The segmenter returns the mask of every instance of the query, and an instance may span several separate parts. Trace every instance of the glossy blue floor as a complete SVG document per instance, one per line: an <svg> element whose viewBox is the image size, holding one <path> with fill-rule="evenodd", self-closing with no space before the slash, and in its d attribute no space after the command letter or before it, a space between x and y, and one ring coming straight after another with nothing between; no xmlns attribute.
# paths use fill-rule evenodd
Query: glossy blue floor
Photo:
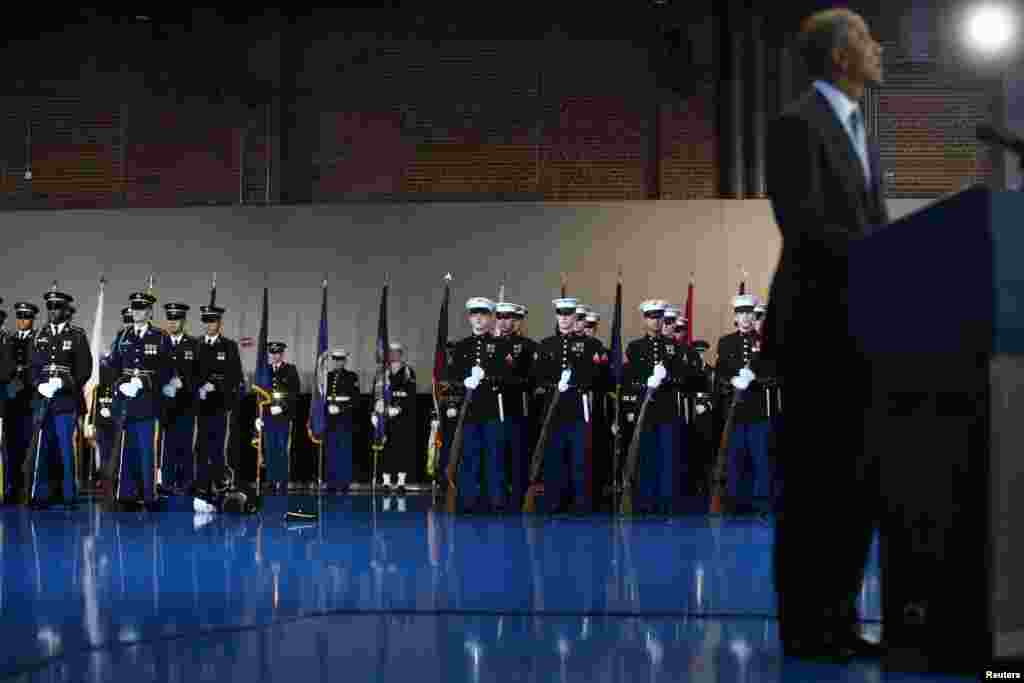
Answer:
<svg viewBox="0 0 1024 683"><path fill-rule="evenodd" d="M482 516L454 517L431 511L429 497L322 497L318 522L285 523L286 497L269 498L258 516L204 515L189 512L105 513L90 505L73 512L0 508L0 679L18 681L326 681L331 680L426 681L850 681L971 680L884 673L876 661L840 666L784 659L778 644L770 569L771 527L755 519L706 517L651 518ZM873 560L860 602L867 636L878 635L879 608L877 561Z"/></svg>

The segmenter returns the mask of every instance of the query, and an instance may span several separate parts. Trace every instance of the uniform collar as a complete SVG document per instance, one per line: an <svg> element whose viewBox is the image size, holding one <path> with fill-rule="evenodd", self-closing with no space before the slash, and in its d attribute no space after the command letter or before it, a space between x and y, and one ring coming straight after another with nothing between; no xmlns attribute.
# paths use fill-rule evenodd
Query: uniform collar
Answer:
<svg viewBox="0 0 1024 683"><path fill-rule="evenodd" d="M180 343L184 336L183 332L182 334L176 335L171 335L171 339L175 344Z"/></svg>
<svg viewBox="0 0 1024 683"><path fill-rule="evenodd" d="M136 334L140 336L148 332L149 327L149 323L141 323L143 324L133 323L133 329Z"/></svg>
<svg viewBox="0 0 1024 683"><path fill-rule="evenodd" d="M50 326L52 334L58 335L62 333L66 326L68 322L64 322L56 325L52 324Z"/></svg>
<svg viewBox="0 0 1024 683"><path fill-rule="evenodd" d="M219 333L217 336L213 337L212 338L207 335L204 339L205 343L215 343L219 340L220 336Z"/></svg>

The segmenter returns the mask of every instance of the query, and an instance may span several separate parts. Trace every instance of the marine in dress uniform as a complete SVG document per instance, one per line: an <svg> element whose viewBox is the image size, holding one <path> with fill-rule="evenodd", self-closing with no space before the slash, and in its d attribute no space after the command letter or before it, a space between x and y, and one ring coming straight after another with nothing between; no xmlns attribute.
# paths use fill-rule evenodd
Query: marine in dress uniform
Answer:
<svg viewBox="0 0 1024 683"><path fill-rule="evenodd" d="M463 453L456 481L458 488L459 510L485 509L488 503L493 510L504 510L506 503L504 445L504 423L507 401L503 393L507 379L512 372L515 361L509 341L493 334L495 302L483 297L474 297L467 300L466 309L472 334L456 343L453 361L452 378L457 381L461 378L464 387L473 391L463 425ZM481 494L481 475L486 480L486 499Z"/></svg>
<svg viewBox="0 0 1024 683"><path fill-rule="evenodd" d="M206 327L206 334L199 339L198 370L196 383L199 402L197 421L197 479L207 479L207 466L215 463L227 466L227 451L230 439L230 426L233 413L238 408L239 390L243 377L238 345L234 340L224 337L222 333L222 319L225 308L207 305L200 308L201 318Z"/></svg>
<svg viewBox="0 0 1024 683"><path fill-rule="evenodd" d="M608 417L611 413L609 409L609 395L614 392L609 361L608 350L597 335L601 315L588 307L584 320L583 335L597 342L601 350L598 378L590 395L591 416L590 441L590 456L588 461L586 490L596 500L605 491L612 478L611 435Z"/></svg>
<svg viewBox="0 0 1024 683"><path fill-rule="evenodd" d="M758 511L765 512L770 509L774 476L773 465L769 457L770 424L765 386L761 381L745 382L741 376L748 374L742 371L759 358L759 340L754 328L756 298L750 295L734 296L733 303L737 331L721 338L718 344L718 375L719 389L726 398L726 405L731 402L733 392L742 385L745 389L741 402L737 405L733 430L729 437L727 494L735 511L742 512Z"/></svg>
<svg viewBox="0 0 1024 683"><path fill-rule="evenodd" d="M714 368L705 361L703 354L709 350L710 346L706 340L695 340L692 347L694 360L694 373L690 381L694 391L691 397L693 427L690 432L693 439L690 455L691 471L690 483L691 491L698 495L703 495L707 492L710 479L710 469L716 452L718 442L715 436L721 432L716 430L717 413L714 409L714 399L713 382Z"/></svg>
<svg viewBox="0 0 1024 683"><path fill-rule="evenodd" d="M0 458L4 465L3 477L0 481L0 500L7 502L5 497L7 490L6 479L11 478L11 472L6 469L9 465L6 453L6 442L5 444L7 391L8 382L13 378L15 366L12 346L10 342L8 331L3 327L6 321L7 315L6 311L0 310ZM0 305L4 300L0 298Z"/></svg>
<svg viewBox="0 0 1024 683"><path fill-rule="evenodd" d="M51 462L58 459L62 465L62 491L64 505L75 506L76 486L74 471L75 443L74 437L78 417L83 401L83 387L91 374L93 361L85 331L81 328L70 324L68 306L73 300L72 296L54 289L44 295L50 323L36 335L32 343L30 381L37 394L33 400L32 442L26 468L30 502L34 505L45 505L48 499L56 498L50 479L48 470Z"/></svg>
<svg viewBox="0 0 1024 683"><path fill-rule="evenodd" d="M502 338L510 347L512 362L504 382L503 396L504 420L503 428L505 467L510 490L509 509L520 509L529 483L530 443L530 404L533 393L532 368L537 343L521 334L521 326L528 312L524 305L507 302L498 302L495 307L496 323Z"/></svg>
<svg viewBox="0 0 1024 683"><path fill-rule="evenodd" d="M107 362L117 375L114 411L121 423L123 439L118 453L113 454L118 460L118 479L115 496L118 501L141 501L146 504L156 503L155 472L159 426L162 406L162 396L172 395L178 390L172 382L171 349L167 333L151 324L156 298L148 292L136 292L129 297L134 324L122 333Z"/></svg>
<svg viewBox="0 0 1024 683"><path fill-rule="evenodd" d="M631 399L628 403L624 396L624 408L627 422L635 422L639 416L640 403L647 392L654 391L643 425L634 425L641 429L636 479L638 506L641 511L668 514L674 511L677 500L681 468L684 472L688 466L687 445L679 427L679 406L676 387L690 374L689 366L675 344L661 336L662 320L667 303L662 300L646 300L640 306L647 330L645 336L629 343L626 350L626 369L624 382L630 387L625 393Z"/></svg>
<svg viewBox="0 0 1024 683"><path fill-rule="evenodd" d="M387 440L382 465L387 471L382 475L384 488L390 488L392 484L391 474L396 474L395 486L403 492L408 474L417 472L418 458L422 445L417 437L416 404L417 385L415 371L405 361L405 347L399 342L390 342L389 347L389 379L391 390L391 405L387 407L389 412L387 423ZM375 413L380 414L385 408L381 402L375 405ZM376 377L370 394L376 396ZM376 414L371 419L376 420Z"/></svg>
<svg viewBox="0 0 1024 683"><path fill-rule="evenodd" d="M199 339L186 333L184 328L190 306L180 302L171 302L164 305L170 346L170 383L174 388L173 393L169 388L163 395L161 464L163 485L171 490L185 492L196 482L195 450L197 433L196 405L199 349Z"/></svg>
<svg viewBox="0 0 1024 683"><path fill-rule="evenodd" d="M33 438L33 424L32 403L36 392L31 380L31 364L36 332L33 325L39 312L38 306L28 302L18 302L14 305L16 330L7 337L14 363L14 371L6 387L4 398L6 398L4 432L6 483L6 500L14 502L26 502L28 494L25 485L25 478L20 475Z"/></svg>
<svg viewBox="0 0 1024 683"><path fill-rule="evenodd" d="M586 469L585 456L586 441L592 407L590 397L595 384L599 381L601 350L598 341L575 332L578 301L574 298L553 299L558 328L557 333L542 340L538 345L533 370L534 380L547 394L544 413L556 394L560 394L552 421L550 435L544 457L544 504L551 512L564 509L571 491L574 511L585 512L592 509L593 500L586 495L585 484Z"/></svg>
<svg viewBox="0 0 1024 683"><path fill-rule="evenodd" d="M360 395L358 374L345 368L348 356L346 349L333 349L330 355L335 367L327 374L325 398L326 412L326 432L324 438L324 452L325 456L324 471L325 487L330 491L347 492L352 481L353 473L353 418Z"/></svg>
<svg viewBox="0 0 1024 683"><path fill-rule="evenodd" d="M288 346L282 342L269 342L267 346L272 373L271 392L272 401L264 411L263 416L256 419L256 428L263 433L263 450L266 469L266 479L270 490L285 491L290 478L290 458L292 429L300 386L300 380L297 369L293 364L284 362L283 355Z"/></svg>

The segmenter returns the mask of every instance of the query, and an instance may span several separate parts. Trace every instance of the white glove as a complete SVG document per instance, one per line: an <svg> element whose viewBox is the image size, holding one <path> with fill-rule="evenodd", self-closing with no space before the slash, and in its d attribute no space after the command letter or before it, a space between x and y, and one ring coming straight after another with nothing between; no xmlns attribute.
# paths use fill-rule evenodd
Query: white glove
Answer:
<svg viewBox="0 0 1024 683"><path fill-rule="evenodd" d="M275 405L270 407L270 411L271 415L276 416L280 416L283 412L283 408Z"/></svg>
<svg viewBox="0 0 1024 683"><path fill-rule="evenodd" d="M104 418L109 419L111 416L111 412L109 408L104 407L100 409L100 415Z"/></svg>
<svg viewBox="0 0 1024 683"><path fill-rule="evenodd" d="M628 413L627 412L626 417L627 422L631 423L634 422L635 418L634 413Z"/></svg>
<svg viewBox="0 0 1024 683"><path fill-rule="evenodd" d="M216 511L216 508L214 506L199 498L194 498L193 508L195 512L200 513L211 513Z"/></svg>
<svg viewBox="0 0 1024 683"><path fill-rule="evenodd" d="M453 407L449 407L446 412L446 416L449 418L453 419L457 417L458 413L458 411Z"/></svg>
<svg viewBox="0 0 1024 683"><path fill-rule="evenodd" d="M431 420L431 430L435 430L440 428L440 421L436 419L432 419L434 420Z"/></svg>
<svg viewBox="0 0 1024 683"><path fill-rule="evenodd" d="M179 390L183 388L183 383L180 377L176 376L172 378L171 382L175 387L175 388Z"/></svg>
<svg viewBox="0 0 1024 683"><path fill-rule="evenodd" d="M707 407L703 404L697 404L695 410L698 415L702 415L707 411Z"/></svg>
<svg viewBox="0 0 1024 683"><path fill-rule="evenodd" d="M659 379L659 383L665 379L667 375L667 371L663 363L659 363L655 365L653 373Z"/></svg>
<svg viewBox="0 0 1024 683"><path fill-rule="evenodd" d="M200 400L204 400L205 401L207 397L207 393L205 389L206 388L201 387L198 393L199 393Z"/></svg>
<svg viewBox="0 0 1024 683"><path fill-rule="evenodd" d="M479 379L475 375L471 375L464 380L464 386L468 389L472 390L476 390L479 385Z"/></svg>
<svg viewBox="0 0 1024 683"><path fill-rule="evenodd" d="M398 416L400 412L400 408L395 406L391 406L388 410L388 415L393 418Z"/></svg>
<svg viewBox="0 0 1024 683"><path fill-rule="evenodd" d="M138 390L133 383L130 382L119 385L119 389L120 393L126 397L131 398L135 398L138 392Z"/></svg>
<svg viewBox="0 0 1024 683"><path fill-rule="evenodd" d="M163 386L162 391L163 395L168 398L175 398L177 391L177 389L172 382L167 384Z"/></svg>
<svg viewBox="0 0 1024 683"><path fill-rule="evenodd" d="M63 387L63 380L59 377L54 377L49 380L49 382L54 388L55 392L59 390Z"/></svg>
<svg viewBox="0 0 1024 683"><path fill-rule="evenodd" d="M611 431L613 435L613 436L617 436L618 432L618 425L614 423L611 426Z"/></svg>
<svg viewBox="0 0 1024 683"><path fill-rule="evenodd" d="M572 374L572 370L567 368L563 369L560 377L559 384L568 384L571 378Z"/></svg>
<svg viewBox="0 0 1024 683"><path fill-rule="evenodd" d="M329 407L328 405L328 413L332 415L336 415L340 414L340 409L338 406L334 405L330 405Z"/></svg>
<svg viewBox="0 0 1024 683"><path fill-rule="evenodd" d="M384 403L382 399L376 400L374 411L379 414L382 414L384 411Z"/></svg>
<svg viewBox="0 0 1024 683"><path fill-rule="evenodd" d="M257 431L262 431L264 424L262 418L257 418L255 421L255 427Z"/></svg>
<svg viewBox="0 0 1024 683"><path fill-rule="evenodd" d="M215 386L208 382L201 387L201 391L203 391L208 394L208 393L212 393L216 390Z"/></svg>
<svg viewBox="0 0 1024 683"><path fill-rule="evenodd" d="M663 377L659 377L659 376L656 370L647 380L647 386L651 389L657 389L660 385L662 381Z"/></svg>
<svg viewBox="0 0 1024 683"><path fill-rule="evenodd" d="M732 378L731 382L732 386L739 390L746 390L751 382L756 378L755 374L747 368L743 368L736 377Z"/></svg>
<svg viewBox="0 0 1024 683"><path fill-rule="evenodd" d="M51 399L55 391L53 385L49 383L49 382L38 384L38 392L45 397Z"/></svg>
<svg viewBox="0 0 1024 683"><path fill-rule="evenodd" d="M485 373L482 367L477 365L472 368L471 374L478 382L485 377Z"/></svg>
<svg viewBox="0 0 1024 683"><path fill-rule="evenodd" d="M143 384L138 377L133 377L130 383L136 387L136 394L143 389Z"/></svg>
<svg viewBox="0 0 1024 683"><path fill-rule="evenodd" d="M378 424L378 417L376 414L372 414L374 415L371 415L371 423L374 428L377 428Z"/></svg>

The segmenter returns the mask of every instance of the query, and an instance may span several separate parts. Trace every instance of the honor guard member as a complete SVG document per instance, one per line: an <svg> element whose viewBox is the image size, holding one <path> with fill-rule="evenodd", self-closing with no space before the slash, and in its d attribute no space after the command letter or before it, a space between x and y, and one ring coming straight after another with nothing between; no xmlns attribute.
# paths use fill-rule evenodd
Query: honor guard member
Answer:
<svg viewBox="0 0 1024 683"><path fill-rule="evenodd" d="M122 421L123 439L117 458L119 474L115 496L121 502L140 501L146 505L153 505L158 499L155 487L156 448L163 397L173 397L178 388L172 382L170 342L167 333L151 324L156 297L148 292L136 292L130 296L130 306L133 318L133 325L122 333L107 362L117 375L114 411Z"/></svg>
<svg viewBox="0 0 1024 683"><path fill-rule="evenodd" d="M783 419L782 414L783 390L781 379L775 371L775 364L761 359L759 380L763 387L766 395L766 404L770 426L769 447L769 460L774 464L773 446L777 441L782 428ZM767 303L759 300L754 309L754 331L758 340L762 339L762 330L766 312ZM777 510L780 501L782 486L782 474L781 469L772 465L775 477L772 488L772 508Z"/></svg>
<svg viewBox="0 0 1024 683"><path fill-rule="evenodd" d="M222 335L222 319L225 309L220 306L200 306L201 320L206 326L206 334L198 340L199 346L197 383L198 406L197 425L198 459L196 475L198 479L208 479L207 467L211 464L227 465L227 453L230 437L230 425L233 412L238 407L239 389L243 375L237 342Z"/></svg>
<svg viewBox="0 0 1024 683"><path fill-rule="evenodd" d="M74 435L83 398L83 387L91 375L93 361L85 331L81 328L70 324L68 305L74 300L71 296L54 288L43 296L50 323L36 335L33 343L31 367L31 383L37 393L33 405L32 443L27 476L31 505L42 506L48 500L56 497L48 475L51 461L58 460L63 466L63 502L69 506L75 506L76 484L73 464L75 455Z"/></svg>
<svg viewBox="0 0 1024 683"><path fill-rule="evenodd" d="M581 304L577 306L573 332L580 335L585 335L587 326L586 321L587 316L593 309L589 306L585 304Z"/></svg>
<svg viewBox="0 0 1024 683"><path fill-rule="evenodd" d="M333 492L347 492L352 481L353 473L352 457L353 453L353 416L360 396L358 374L345 368L348 356L346 349L333 349L330 355L335 367L327 374L325 398L326 410L326 432L324 438L324 479L327 490Z"/></svg>
<svg viewBox="0 0 1024 683"><path fill-rule="evenodd" d="M544 456L544 492L545 504L550 511L564 510L571 491L574 511L587 513L592 507L592 501L585 493L585 453L587 434L592 408L590 401L591 390L599 379L600 367L595 358L600 359L600 346L596 340L574 332L578 302L575 298L553 299L558 328L557 333L539 342L534 365L534 380L547 391L544 415L551 400L558 399L550 428L550 434Z"/></svg>
<svg viewBox="0 0 1024 683"><path fill-rule="evenodd" d="M7 316L6 311L0 310L0 464L8 465L5 440L6 426L7 389L8 383L14 378L15 365L12 345L10 341L8 332L4 326ZM5 480L11 477L11 473L4 468L0 477L0 502L6 502L7 485ZM4 300L0 298L0 305Z"/></svg>
<svg viewBox="0 0 1024 683"><path fill-rule="evenodd" d="M691 381L690 375L680 375L675 377L661 388L662 393L670 393L676 405L676 415L679 438L678 443L680 450L677 457L677 462L688 461L687 455L691 442L689 430L692 420L690 408L687 382ZM662 335L666 341L675 346L675 352L682 362L690 362L688 355L689 348L681 331L681 321L685 319L680 308L674 305L667 304L663 316ZM678 492L688 491L690 474L688 466L681 466L676 470L680 476Z"/></svg>
<svg viewBox="0 0 1024 683"><path fill-rule="evenodd" d="M286 492L290 476L290 458L292 429L300 386L300 380L297 369L293 364L284 362L283 358L287 345L282 342L269 342L267 346L272 375L271 390L272 401L260 417L256 418L256 429L262 432L263 440L263 451L266 467L266 480L271 491Z"/></svg>
<svg viewBox="0 0 1024 683"><path fill-rule="evenodd" d="M32 409L33 398L36 394L31 378L32 353L36 331L33 326L40 309L34 303L18 302L14 305L16 330L8 337L14 364L13 374L6 387L6 401L4 427L5 473L6 500L17 502L26 502L28 493L25 489L25 479L21 474L33 436L32 424L33 420Z"/></svg>
<svg viewBox="0 0 1024 683"><path fill-rule="evenodd" d="M532 365L537 346L535 341L521 335L521 325L527 314L526 306L507 302L498 302L495 307L496 323L502 339L510 346L512 362L505 379L503 393L504 423L503 428L505 468L510 491L509 509L520 510L529 482L530 442L530 400L532 396Z"/></svg>
<svg viewBox="0 0 1024 683"><path fill-rule="evenodd" d="M164 305L170 349L170 386L163 390L163 402L162 451L160 457L163 485L172 491L183 493L190 489L196 480L195 454L196 436L196 405L199 347L199 339L185 333L185 325L190 305L178 302L171 302Z"/></svg>
<svg viewBox="0 0 1024 683"><path fill-rule="evenodd" d="M600 367L597 380L591 393L592 422L591 435L591 456L588 469L589 477L587 489L592 495L604 491L611 480L611 469L613 462L611 455L611 435L608 417L611 413L608 405L610 393L614 391L609 362L608 350L597 335L601 317L595 310L588 310L585 317L584 335L595 340L601 348Z"/></svg>
<svg viewBox="0 0 1024 683"><path fill-rule="evenodd" d="M484 297L474 297L467 300L466 309L472 334L457 343L454 355L453 381L461 379L466 389L472 391L463 426L463 453L456 480L460 510L486 509L488 501L492 510L500 511L505 508L504 424L506 400L503 394L504 384L514 365L511 346L506 339L496 337L493 332L496 303ZM486 499L481 494L480 478L482 474L487 484Z"/></svg>
<svg viewBox="0 0 1024 683"><path fill-rule="evenodd" d="M441 384L441 398L439 402L442 437L442 446L439 454L436 478L439 482L439 488L443 493L447 488L448 484L447 471L449 460L451 444L455 433L460 409L465 398L465 389L463 378L455 376L455 342L449 340L446 344L446 378Z"/></svg>
<svg viewBox="0 0 1024 683"><path fill-rule="evenodd" d="M389 378L391 390L391 402L387 426L387 438L385 466L398 475L395 485L400 491L404 490L408 473L415 473L418 465L417 458L421 445L417 437L416 404L416 392L417 386L415 372L405 361L405 348L400 342L390 342L389 347ZM388 489L392 487L391 471L383 474L383 486ZM384 407L381 403L375 406L376 413L382 412ZM372 388L371 396L376 394L376 379Z"/></svg>
<svg viewBox="0 0 1024 683"><path fill-rule="evenodd" d="M90 412L91 424L95 447L98 451L100 464L100 487L104 498L112 498L115 472L112 456L117 434L113 411L116 389L117 373L109 364L111 352L107 351L102 354L99 366L99 381L90 400L92 401L92 408Z"/></svg>
<svg viewBox="0 0 1024 683"><path fill-rule="evenodd" d="M736 512L767 512L770 508L774 475L773 466L769 456L770 427L765 388L761 381L753 381L749 366L758 359L759 341L754 329L756 298L751 295L740 295L732 298L737 331L721 338L718 344L717 376L720 390L729 405L736 389L744 389L742 399L736 407L733 430L729 437L728 451L727 494Z"/></svg>
<svg viewBox="0 0 1024 683"><path fill-rule="evenodd" d="M681 471L685 472L688 464L688 453L686 440L679 427L679 405L676 395L678 384L685 381L690 371L676 344L662 337L662 320L667 304L661 300L646 300L640 306L640 311L644 316L646 335L629 343L626 352L627 369L625 382L631 386L627 394L638 399L630 405L624 403L627 421L635 423L639 418L639 401L648 392L653 392L643 424L634 424L634 429L641 429L639 459L634 481L641 511L668 514L673 512L678 492Z"/></svg>

